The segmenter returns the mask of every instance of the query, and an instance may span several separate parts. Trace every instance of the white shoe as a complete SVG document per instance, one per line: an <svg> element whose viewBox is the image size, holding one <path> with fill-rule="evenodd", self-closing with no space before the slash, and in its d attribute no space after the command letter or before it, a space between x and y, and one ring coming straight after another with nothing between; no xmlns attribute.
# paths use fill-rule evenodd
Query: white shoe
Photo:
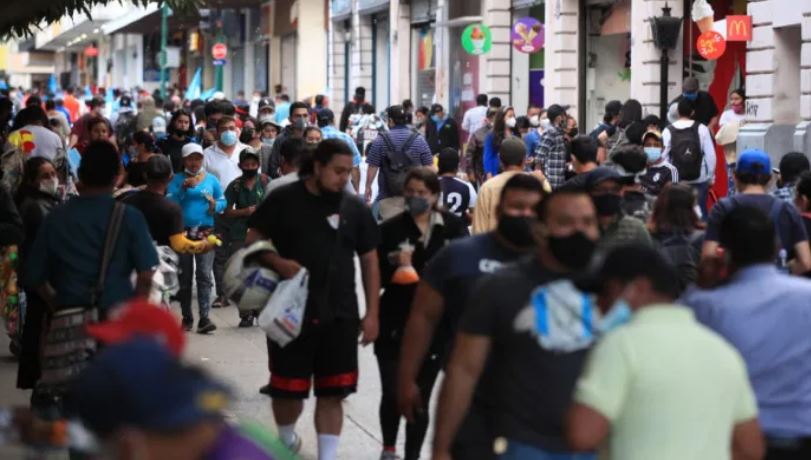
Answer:
<svg viewBox="0 0 811 460"><path fill-rule="evenodd" d="M294 433L294 437L291 443L284 443L285 447L293 454L298 454L301 449L302 445L302 440L300 436L296 433Z"/></svg>
<svg viewBox="0 0 811 460"><path fill-rule="evenodd" d="M396 452L387 451L383 451L380 456L380 460L400 460L401 457L397 456Z"/></svg>

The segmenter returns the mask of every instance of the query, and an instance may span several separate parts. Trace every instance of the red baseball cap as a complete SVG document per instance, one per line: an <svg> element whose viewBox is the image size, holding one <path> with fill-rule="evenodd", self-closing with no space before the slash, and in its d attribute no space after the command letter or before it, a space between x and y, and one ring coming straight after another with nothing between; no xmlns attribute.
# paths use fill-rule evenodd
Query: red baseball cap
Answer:
<svg viewBox="0 0 811 460"><path fill-rule="evenodd" d="M116 310L107 321L88 325L86 329L88 335L107 345L123 343L139 336L145 336L153 338L165 346L175 357L181 357L185 344L185 336L177 319L168 310L142 299L127 302Z"/></svg>

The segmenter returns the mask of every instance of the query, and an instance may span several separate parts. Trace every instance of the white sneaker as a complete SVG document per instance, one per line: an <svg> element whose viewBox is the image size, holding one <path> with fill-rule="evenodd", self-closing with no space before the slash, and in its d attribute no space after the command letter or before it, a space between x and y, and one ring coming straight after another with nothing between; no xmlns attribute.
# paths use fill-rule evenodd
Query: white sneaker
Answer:
<svg viewBox="0 0 811 460"><path fill-rule="evenodd" d="M302 445L302 440L300 436L296 433L294 433L294 437L291 443L284 443L285 447L293 454L298 454L301 449Z"/></svg>
<svg viewBox="0 0 811 460"><path fill-rule="evenodd" d="M400 460L401 456L400 458L396 453L396 452L387 451L383 451L380 456L380 460Z"/></svg>

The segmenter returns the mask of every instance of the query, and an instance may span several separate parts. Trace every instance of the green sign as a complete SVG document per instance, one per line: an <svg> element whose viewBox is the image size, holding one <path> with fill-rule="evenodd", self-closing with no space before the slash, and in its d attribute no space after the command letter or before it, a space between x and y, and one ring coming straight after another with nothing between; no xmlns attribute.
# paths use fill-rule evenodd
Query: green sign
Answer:
<svg viewBox="0 0 811 460"><path fill-rule="evenodd" d="M478 23L476 24L472 24L466 27L462 34L461 40L463 48L468 53L476 55L480 55L490 52L492 45L492 36L489 27L483 24Z"/></svg>

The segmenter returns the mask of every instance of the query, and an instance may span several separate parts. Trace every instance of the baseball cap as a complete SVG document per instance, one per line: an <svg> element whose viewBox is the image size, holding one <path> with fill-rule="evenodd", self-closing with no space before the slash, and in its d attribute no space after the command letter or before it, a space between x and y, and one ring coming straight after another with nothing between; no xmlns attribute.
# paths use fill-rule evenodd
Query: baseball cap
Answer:
<svg viewBox="0 0 811 460"><path fill-rule="evenodd" d="M224 386L216 382L198 370L185 366L163 346L151 339L137 338L105 348L80 376L71 390L71 402L72 408L86 427L103 437L127 426L155 432L165 432L178 431L206 420L221 420L228 400L228 392Z"/></svg>
<svg viewBox="0 0 811 460"><path fill-rule="evenodd" d="M172 355L179 358L185 345L185 337L178 321L169 311L145 300L133 300L116 309L114 313L107 321L88 325L86 329L88 334L105 344L112 345L126 342L136 337L152 338L158 343L166 347Z"/></svg>
<svg viewBox="0 0 811 460"><path fill-rule="evenodd" d="M182 158L185 158L193 154L198 154L203 155L203 150L201 145L196 143L187 143L182 147L181 154Z"/></svg>
<svg viewBox="0 0 811 460"><path fill-rule="evenodd" d="M239 158L239 162L241 163L247 159L252 158L250 159L255 159L257 161L261 161L260 158L259 154L252 148L246 148L240 153Z"/></svg>
<svg viewBox="0 0 811 460"><path fill-rule="evenodd" d="M167 157L161 154L153 155L147 160L145 171L146 179L159 180L167 180L173 173L171 162Z"/></svg>
<svg viewBox="0 0 811 460"><path fill-rule="evenodd" d="M258 110L260 110L266 107L269 107L275 109L275 104L272 99L268 98L261 98L258 103Z"/></svg>
<svg viewBox="0 0 811 460"><path fill-rule="evenodd" d="M686 77L683 82L683 91L688 92L697 92L699 89L699 84L698 80L694 77Z"/></svg>
<svg viewBox="0 0 811 460"><path fill-rule="evenodd" d="M771 174L771 164L770 159L767 153L761 150L755 149L751 149L743 152L738 156L736 167L736 173L743 174L757 174L766 175Z"/></svg>
<svg viewBox="0 0 811 460"><path fill-rule="evenodd" d="M317 118L319 122L329 122L333 121L335 117L334 113L331 109L327 108L323 108L317 111Z"/></svg>
<svg viewBox="0 0 811 460"><path fill-rule="evenodd" d="M561 115L565 115L567 110L569 109L569 106L562 106L558 104L554 104L547 108L547 118L551 121Z"/></svg>
<svg viewBox="0 0 811 460"><path fill-rule="evenodd" d="M586 190L591 190L604 181L613 180L622 183L623 179L619 172L612 168L603 166L595 169L588 173L586 180Z"/></svg>
<svg viewBox="0 0 811 460"><path fill-rule="evenodd" d="M642 142L644 143L646 139L650 136L654 137L660 141L662 141L662 136L660 131L651 129L645 132L642 137Z"/></svg>

